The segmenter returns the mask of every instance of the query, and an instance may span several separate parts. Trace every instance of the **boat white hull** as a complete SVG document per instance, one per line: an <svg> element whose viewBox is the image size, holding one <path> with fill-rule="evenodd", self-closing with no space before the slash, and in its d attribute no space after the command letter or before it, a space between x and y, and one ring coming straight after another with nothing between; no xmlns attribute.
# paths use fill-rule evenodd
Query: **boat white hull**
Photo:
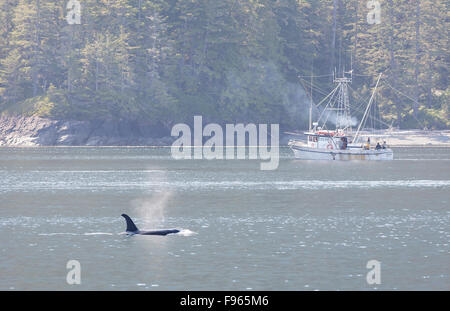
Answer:
<svg viewBox="0 0 450 311"><path fill-rule="evenodd" d="M365 160L374 161L393 160L393 152L391 149L369 150L360 149L338 150L333 149L313 148L307 147L291 146L296 158L306 160L341 160L345 161L354 160Z"/></svg>

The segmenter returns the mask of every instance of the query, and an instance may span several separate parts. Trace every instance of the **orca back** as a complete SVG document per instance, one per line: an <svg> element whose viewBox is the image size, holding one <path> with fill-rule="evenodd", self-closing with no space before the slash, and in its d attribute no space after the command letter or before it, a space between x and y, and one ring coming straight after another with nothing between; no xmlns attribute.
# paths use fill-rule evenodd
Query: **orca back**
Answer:
<svg viewBox="0 0 450 311"><path fill-rule="evenodd" d="M176 229L163 229L163 230L145 231L140 232L140 234L145 235L157 235L166 236L164 235L179 233L180 231Z"/></svg>

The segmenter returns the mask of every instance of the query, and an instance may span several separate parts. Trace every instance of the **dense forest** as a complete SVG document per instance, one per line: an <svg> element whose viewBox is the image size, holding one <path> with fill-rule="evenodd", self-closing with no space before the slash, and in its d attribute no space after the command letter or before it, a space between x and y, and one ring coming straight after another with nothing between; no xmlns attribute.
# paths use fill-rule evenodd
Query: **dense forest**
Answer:
<svg viewBox="0 0 450 311"><path fill-rule="evenodd" d="M308 108L311 96L316 104L334 87L332 73L353 69L351 100L356 106L368 101L379 73L384 73L375 99L384 124L402 128L449 128L448 45L449 32L448 1L438 0L122 0L80 0L80 22L69 22L77 8L73 0L0 0L0 113L34 115L63 119L84 120L108 119L145 120L169 128L176 122L192 122L192 115L202 115L205 122L234 122L280 123L283 129L307 128ZM379 22L369 24L368 16L374 8L377 1L381 9Z"/></svg>

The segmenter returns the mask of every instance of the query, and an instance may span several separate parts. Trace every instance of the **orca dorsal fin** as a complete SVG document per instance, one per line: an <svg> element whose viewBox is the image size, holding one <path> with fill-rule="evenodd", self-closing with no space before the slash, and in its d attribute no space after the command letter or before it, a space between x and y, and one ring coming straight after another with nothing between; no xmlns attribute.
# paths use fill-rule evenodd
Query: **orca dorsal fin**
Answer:
<svg viewBox="0 0 450 311"><path fill-rule="evenodd" d="M129 232L135 232L139 231L135 224L134 223L128 215L124 214L120 215L125 218L127 226L126 231Z"/></svg>

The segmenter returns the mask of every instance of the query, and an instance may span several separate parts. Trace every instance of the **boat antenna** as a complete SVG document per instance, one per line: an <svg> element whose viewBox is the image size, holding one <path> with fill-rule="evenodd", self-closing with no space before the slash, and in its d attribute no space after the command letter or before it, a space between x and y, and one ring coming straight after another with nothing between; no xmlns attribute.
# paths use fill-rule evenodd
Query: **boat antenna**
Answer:
<svg viewBox="0 0 450 311"><path fill-rule="evenodd" d="M351 78L352 80L353 74L353 49L351 52L351 69L350 67Z"/></svg>
<svg viewBox="0 0 450 311"><path fill-rule="evenodd" d="M351 51L351 73L353 73L353 51Z"/></svg>

